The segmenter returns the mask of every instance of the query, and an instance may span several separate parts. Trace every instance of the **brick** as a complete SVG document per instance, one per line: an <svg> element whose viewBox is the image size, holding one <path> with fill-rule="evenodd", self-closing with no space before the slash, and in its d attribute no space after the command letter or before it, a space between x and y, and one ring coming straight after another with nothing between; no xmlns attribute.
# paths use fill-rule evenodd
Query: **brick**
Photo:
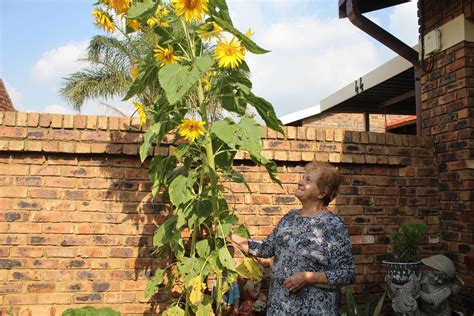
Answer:
<svg viewBox="0 0 474 316"><path fill-rule="evenodd" d="M47 113L41 113L39 117L39 126L42 127L50 127L52 120L52 115Z"/></svg>
<svg viewBox="0 0 474 316"><path fill-rule="evenodd" d="M97 127L97 116L87 116L86 121L86 128L89 129L96 129Z"/></svg>

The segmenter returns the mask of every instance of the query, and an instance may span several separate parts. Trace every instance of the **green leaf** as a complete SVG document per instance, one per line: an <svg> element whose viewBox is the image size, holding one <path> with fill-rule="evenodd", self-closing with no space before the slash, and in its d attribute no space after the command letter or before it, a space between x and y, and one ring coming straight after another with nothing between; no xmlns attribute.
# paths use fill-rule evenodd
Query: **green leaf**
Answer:
<svg viewBox="0 0 474 316"><path fill-rule="evenodd" d="M126 17L129 19L134 19L143 17L151 14L155 12L157 7L159 3L152 0L144 0L141 2L133 2L132 6L129 9Z"/></svg>
<svg viewBox="0 0 474 316"><path fill-rule="evenodd" d="M125 101L138 94L142 93L149 84L153 82L157 78L158 74L158 68L156 63L146 63L143 70L141 69L138 76L133 82L130 87L122 101Z"/></svg>
<svg viewBox="0 0 474 316"><path fill-rule="evenodd" d="M190 89L210 68L214 63L214 59L209 55L196 58L192 67L177 64L170 64L163 66L159 72L159 80L162 87L165 91L170 104L174 104L182 98Z"/></svg>
<svg viewBox="0 0 474 316"><path fill-rule="evenodd" d="M163 312L162 316L185 316L185 311L178 306L176 305L170 308L169 308Z"/></svg>
<svg viewBox="0 0 474 316"><path fill-rule="evenodd" d="M212 305L210 304L205 304L207 305L200 304L197 309L196 312L196 316L204 316L213 315L214 313L212 309Z"/></svg>
<svg viewBox="0 0 474 316"><path fill-rule="evenodd" d="M231 168L227 170L226 170L224 174L227 177L232 181L237 183L241 183L245 185L250 193L251 193L251 190L244 176L239 172Z"/></svg>
<svg viewBox="0 0 474 316"><path fill-rule="evenodd" d="M211 15L212 17L218 25L222 27L224 30L229 32L236 36L249 51L255 54L264 54L270 52L270 51L264 49L259 46L244 34L237 30L232 24L216 15Z"/></svg>
<svg viewBox="0 0 474 316"><path fill-rule="evenodd" d="M175 206L182 204L187 202L193 198L193 194L190 187L188 185L188 178L182 175L180 175L173 180L170 185L168 190L171 201Z"/></svg>
<svg viewBox="0 0 474 316"><path fill-rule="evenodd" d="M244 258L242 263L237 267L237 271L241 276L260 282L263 277L263 274L261 269L259 265L254 259L250 258Z"/></svg>
<svg viewBox="0 0 474 316"><path fill-rule="evenodd" d="M154 276L149 280L148 279L147 285L145 291L145 298L149 298L150 297L154 294L156 293L156 288L162 283L164 279L163 274L164 270L162 269L157 269L155 272Z"/></svg>
<svg viewBox="0 0 474 316"><path fill-rule="evenodd" d="M229 270L234 271L236 271L235 263L234 260L230 254L229 250L228 250L227 246L223 246L225 247L220 248L218 252L219 256L219 260L222 265L223 266Z"/></svg>
<svg viewBox="0 0 474 316"><path fill-rule="evenodd" d="M278 119L271 103L260 97L255 96L251 92L247 98L248 103L255 107L255 108L268 127L283 134L285 133L282 127L282 122Z"/></svg>
<svg viewBox="0 0 474 316"><path fill-rule="evenodd" d="M228 146L231 148L239 149L236 147L239 143L239 139L235 133L236 129L235 130L235 125L234 123L229 121L230 120L221 120L223 121L218 121L213 124L211 128L211 132L220 139Z"/></svg>
<svg viewBox="0 0 474 316"><path fill-rule="evenodd" d="M379 300L374 311L373 316L377 316L380 315L382 309L386 294L386 291Z"/></svg>
<svg viewBox="0 0 474 316"><path fill-rule="evenodd" d="M175 231L177 219L176 217L172 217L167 219L164 223L160 225L158 229L155 231L153 239L153 243L154 247L160 248L161 247L166 243L168 243L173 234L174 229Z"/></svg>
<svg viewBox="0 0 474 316"><path fill-rule="evenodd" d="M210 252L210 249L209 240L205 239L205 240L198 241L196 244L196 249L200 257L204 257L204 258L208 256Z"/></svg>
<svg viewBox="0 0 474 316"><path fill-rule="evenodd" d="M139 150L140 158L142 163L144 162L148 155L148 153L154 142L155 138L155 136L160 133L159 132L161 128L161 123L160 122L153 124L147 131L144 137L144 141Z"/></svg>
<svg viewBox="0 0 474 316"><path fill-rule="evenodd" d="M249 239L250 239L250 233L246 224L241 224L234 232L233 234Z"/></svg>
<svg viewBox="0 0 474 316"><path fill-rule="evenodd" d="M195 58L194 63L194 67L196 67L198 71L199 71L201 76L205 74L214 64L215 62L214 58L210 55L207 55L203 56Z"/></svg>
<svg viewBox="0 0 474 316"><path fill-rule="evenodd" d="M231 25L233 25L231 18L229 14L229 10L225 0L209 0L208 8L210 16L217 16L219 17Z"/></svg>

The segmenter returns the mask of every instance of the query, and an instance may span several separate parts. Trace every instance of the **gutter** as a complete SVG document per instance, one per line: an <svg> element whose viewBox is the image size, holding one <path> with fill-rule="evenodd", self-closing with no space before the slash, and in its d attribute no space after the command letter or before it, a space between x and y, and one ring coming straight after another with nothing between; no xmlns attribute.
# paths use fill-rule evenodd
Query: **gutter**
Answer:
<svg viewBox="0 0 474 316"><path fill-rule="evenodd" d="M421 81L422 67L418 56L418 52L373 22L362 15L359 6L359 0L345 0L346 13L351 23L363 31L407 60L414 66L415 80L416 117L417 135L421 137L422 131L421 100Z"/></svg>

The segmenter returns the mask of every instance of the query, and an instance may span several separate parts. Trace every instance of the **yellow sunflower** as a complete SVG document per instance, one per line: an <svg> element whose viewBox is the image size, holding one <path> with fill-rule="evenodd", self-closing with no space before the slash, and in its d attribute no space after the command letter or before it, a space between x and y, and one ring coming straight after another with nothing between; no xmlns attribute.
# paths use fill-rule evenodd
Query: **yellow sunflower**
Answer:
<svg viewBox="0 0 474 316"><path fill-rule="evenodd" d="M141 24L138 20L132 19L127 19L126 21L126 25L135 31L137 31L141 28Z"/></svg>
<svg viewBox="0 0 474 316"><path fill-rule="evenodd" d="M219 38L221 34L222 30L222 29L219 25L214 22L209 22L211 23L207 23L200 25L198 30L197 31L198 35L205 41L209 41L213 38Z"/></svg>
<svg viewBox="0 0 474 316"><path fill-rule="evenodd" d="M92 15L95 19L97 25L101 26L105 31L113 33L115 30L115 25L114 25L112 17L105 11L101 9L95 9L92 13Z"/></svg>
<svg viewBox="0 0 474 316"><path fill-rule="evenodd" d="M149 27L154 27L152 26L158 25L164 27L168 27L169 25L169 23L165 21L161 21L158 17L152 17L148 19L147 22L146 22Z"/></svg>
<svg viewBox="0 0 474 316"><path fill-rule="evenodd" d="M217 47L214 53L214 57L218 62L219 67L229 68L234 68L239 66L242 62L244 58L245 51L242 51L242 46L240 42L234 37L229 43L226 39L217 42Z"/></svg>
<svg viewBox="0 0 474 316"><path fill-rule="evenodd" d="M211 81L211 77L215 76L215 72L213 71L209 71L203 76L202 80L203 86L206 91L209 91L211 89L212 85Z"/></svg>
<svg viewBox="0 0 474 316"><path fill-rule="evenodd" d="M100 0L100 3L102 3L109 7L110 8L114 9L117 14L122 14L127 12L130 7L130 0Z"/></svg>
<svg viewBox="0 0 474 316"><path fill-rule="evenodd" d="M199 21L201 20L203 15L207 13L208 0L172 0L175 6L175 12L178 17L184 16L186 21L191 22L192 20Z"/></svg>
<svg viewBox="0 0 474 316"><path fill-rule="evenodd" d="M204 122L190 119L184 119L182 123L178 126L178 131L180 135L190 142L193 142L198 138L204 134Z"/></svg>
<svg viewBox="0 0 474 316"><path fill-rule="evenodd" d="M145 109L143 105L137 102L133 102L133 104L135 108L138 113L140 120L140 126L142 126L146 124L146 122L147 118Z"/></svg>
<svg viewBox="0 0 474 316"><path fill-rule="evenodd" d="M156 45L154 51L156 60L161 61L160 66L165 66L163 65L176 63L182 58L180 57L175 55L174 52L173 48L169 43L167 48L164 48L159 45Z"/></svg>

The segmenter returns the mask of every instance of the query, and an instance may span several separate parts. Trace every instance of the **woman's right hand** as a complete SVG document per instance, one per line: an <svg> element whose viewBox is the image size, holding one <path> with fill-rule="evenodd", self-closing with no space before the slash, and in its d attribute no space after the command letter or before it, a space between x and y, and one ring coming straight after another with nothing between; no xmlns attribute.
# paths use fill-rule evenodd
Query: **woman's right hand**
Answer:
<svg viewBox="0 0 474 316"><path fill-rule="evenodd" d="M248 239L234 234L230 234L232 235L228 238L228 242L229 241L235 245L245 254L247 254L249 249L248 244Z"/></svg>

